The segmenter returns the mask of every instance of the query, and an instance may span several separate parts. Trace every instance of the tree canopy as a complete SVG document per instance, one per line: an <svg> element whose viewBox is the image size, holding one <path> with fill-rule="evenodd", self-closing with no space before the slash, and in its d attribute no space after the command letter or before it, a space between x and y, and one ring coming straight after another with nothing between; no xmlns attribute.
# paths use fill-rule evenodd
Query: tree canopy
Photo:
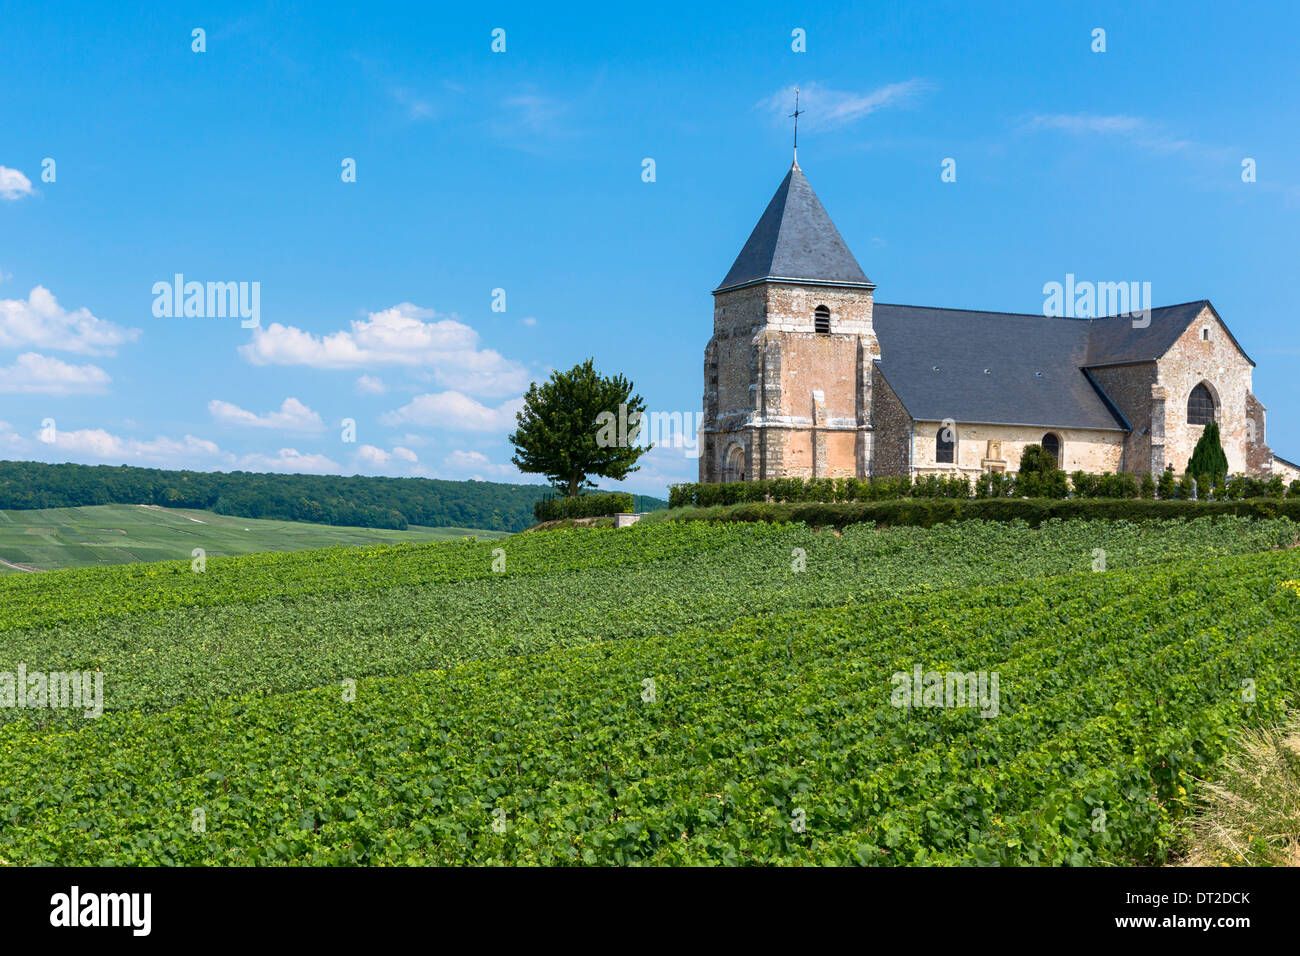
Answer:
<svg viewBox="0 0 1300 956"><path fill-rule="evenodd" d="M517 430L508 437L517 450L511 461L524 473L542 474L556 487L571 497L596 484L589 476L620 480L639 468L637 461L652 446L636 447L646 406L641 396L633 393L633 384L621 375L603 377L595 369L591 358L567 371L554 371L547 382L531 384L523 408L517 414Z"/></svg>

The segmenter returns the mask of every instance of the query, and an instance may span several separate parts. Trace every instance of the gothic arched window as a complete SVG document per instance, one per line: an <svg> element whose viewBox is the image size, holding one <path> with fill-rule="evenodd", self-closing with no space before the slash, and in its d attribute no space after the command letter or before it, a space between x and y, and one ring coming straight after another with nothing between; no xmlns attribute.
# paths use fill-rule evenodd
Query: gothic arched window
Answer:
<svg viewBox="0 0 1300 956"><path fill-rule="evenodd" d="M936 463L943 464L953 464L955 459L955 435L953 429L945 425L939 429L936 435Z"/></svg>
<svg viewBox="0 0 1300 956"><path fill-rule="evenodd" d="M830 334L830 312L829 308L823 305L819 305L815 310L814 314L815 324L815 332L825 334Z"/></svg>
<svg viewBox="0 0 1300 956"><path fill-rule="evenodd" d="M1189 424L1198 425L1204 425L1216 419L1214 397L1204 383L1195 386L1189 396L1187 408L1187 420Z"/></svg>
<svg viewBox="0 0 1300 956"><path fill-rule="evenodd" d="M1051 455L1055 461L1058 468L1060 467L1060 440L1057 435L1050 433L1046 433L1041 442L1041 446L1045 452Z"/></svg>

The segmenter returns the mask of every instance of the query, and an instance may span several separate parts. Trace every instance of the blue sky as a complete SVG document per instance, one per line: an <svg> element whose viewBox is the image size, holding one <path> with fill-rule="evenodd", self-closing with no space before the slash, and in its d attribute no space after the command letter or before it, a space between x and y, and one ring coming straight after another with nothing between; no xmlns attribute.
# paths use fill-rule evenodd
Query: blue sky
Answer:
<svg viewBox="0 0 1300 956"><path fill-rule="evenodd" d="M1292 4L743 4L729 12L690 5L438 6L428 4L170 5L154 13L124 5L8 2L0 36L0 457L222 469L312 471L519 480L506 437L527 382L592 356L602 371L629 375L653 410L699 411L703 348L711 333L711 295L790 165L789 90L804 89L799 162L884 302L1041 312L1046 281L1150 281L1156 305L1209 298L1257 364L1253 390L1268 408L1268 442L1280 456L1300 459L1300 337L1291 306L1300 250L1300 59L1293 48L1300 15ZM155 317L152 287L180 272L190 281L260 282L260 327L231 318ZM690 455L664 446L623 487L652 494L696 474ZM943 159L956 159L957 182L941 181ZM1242 159L1255 159L1257 181L1242 182ZM341 181L343 159L356 160L356 182ZM342 419L356 420L356 441L343 442ZM1092 52L1094 28L1105 29L1106 52ZM192 52L194 28L205 30L206 52ZM505 53L491 51L495 28L505 30ZM792 30L805 30L806 52L793 51ZM643 159L655 160L655 182L642 181ZM493 311L493 289L505 289L505 312ZM54 159L55 181L42 181L44 159Z"/></svg>

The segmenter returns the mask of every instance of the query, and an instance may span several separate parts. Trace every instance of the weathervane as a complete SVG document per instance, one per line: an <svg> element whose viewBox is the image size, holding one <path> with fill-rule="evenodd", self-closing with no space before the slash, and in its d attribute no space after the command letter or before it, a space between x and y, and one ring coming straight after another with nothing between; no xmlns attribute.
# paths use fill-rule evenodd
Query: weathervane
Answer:
<svg viewBox="0 0 1300 956"><path fill-rule="evenodd" d="M794 118L794 161L797 166L797 127L798 117L801 113L807 111L801 111L798 106L799 100L799 90L796 86L795 91L796 99L794 113L788 114Z"/></svg>

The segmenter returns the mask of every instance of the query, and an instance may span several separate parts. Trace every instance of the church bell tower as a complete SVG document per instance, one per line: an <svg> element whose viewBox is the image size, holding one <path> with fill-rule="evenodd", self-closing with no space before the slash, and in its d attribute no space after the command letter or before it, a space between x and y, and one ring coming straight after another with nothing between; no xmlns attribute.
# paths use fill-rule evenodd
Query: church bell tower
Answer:
<svg viewBox="0 0 1300 956"><path fill-rule="evenodd" d="M874 285L862 271L795 160L714 296L714 328L704 358L704 417L701 432L699 475L701 483L791 477L869 477L873 468L872 387L880 352L872 321Z"/></svg>

